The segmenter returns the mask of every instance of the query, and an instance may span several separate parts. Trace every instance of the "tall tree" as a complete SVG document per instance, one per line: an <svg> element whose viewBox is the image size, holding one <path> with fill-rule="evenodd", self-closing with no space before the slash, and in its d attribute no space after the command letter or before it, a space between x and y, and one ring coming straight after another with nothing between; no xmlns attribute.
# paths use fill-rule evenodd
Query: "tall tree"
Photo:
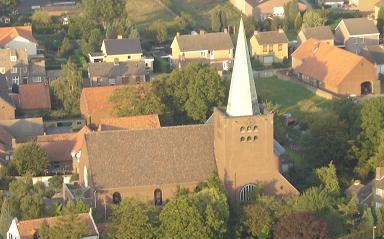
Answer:
<svg viewBox="0 0 384 239"><path fill-rule="evenodd" d="M377 21L377 27L380 33L383 34L384 28L383 30L384 24L384 6L381 6L378 12Z"/></svg>
<svg viewBox="0 0 384 239"><path fill-rule="evenodd" d="M167 40L169 36L168 34L168 30L167 26L165 22L156 21L151 24L149 28L152 33L153 33L157 43L163 43Z"/></svg>
<svg viewBox="0 0 384 239"><path fill-rule="evenodd" d="M82 88L83 80L81 72L71 60L67 60L69 61L61 67L63 68L61 76L50 84L53 89L54 96L58 99L64 110L69 113L78 113L80 109L80 99Z"/></svg>
<svg viewBox="0 0 384 239"><path fill-rule="evenodd" d="M211 14L211 26L212 30L218 32L223 30L227 25L227 18L225 12L221 10L217 10Z"/></svg>
<svg viewBox="0 0 384 239"><path fill-rule="evenodd" d="M59 49L59 55L63 57L64 57L68 56L72 48L71 42L70 42L69 38L65 37L64 38Z"/></svg>
<svg viewBox="0 0 384 239"><path fill-rule="evenodd" d="M324 24L324 19L321 13L317 10L309 10L305 12L303 18L303 26L306 27L312 27L323 26Z"/></svg>
<svg viewBox="0 0 384 239"><path fill-rule="evenodd" d="M31 17L32 22L35 24L47 25L51 23L52 21L51 17L49 16L47 12L39 10L36 10Z"/></svg>
<svg viewBox="0 0 384 239"><path fill-rule="evenodd" d="M303 20L300 12L299 11L295 19L294 26L295 32L297 32L297 34L300 30L302 26L303 22Z"/></svg>
<svg viewBox="0 0 384 239"><path fill-rule="evenodd" d="M337 195L340 193L340 188L338 180L336 173L336 168L332 162L330 162L328 166L329 167L323 167L316 169L316 175L322 184L325 190L326 190L330 193Z"/></svg>
<svg viewBox="0 0 384 239"><path fill-rule="evenodd" d="M254 238L264 238L270 234L270 230L273 223L273 219L267 207L261 204L257 203L253 203L247 205L243 207L243 215L242 224L245 228L248 234Z"/></svg>
<svg viewBox="0 0 384 239"><path fill-rule="evenodd" d="M47 168L48 164L48 160L47 155L35 141L30 141L30 142L23 144L16 149L14 153L12 162L15 166L17 171L22 175L30 174L35 176L43 172L43 170Z"/></svg>
<svg viewBox="0 0 384 239"><path fill-rule="evenodd" d="M14 218L15 214L14 210L12 206L11 199L6 197L2 204L0 214L0 238L7 238L7 236L6 235L13 218Z"/></svg>

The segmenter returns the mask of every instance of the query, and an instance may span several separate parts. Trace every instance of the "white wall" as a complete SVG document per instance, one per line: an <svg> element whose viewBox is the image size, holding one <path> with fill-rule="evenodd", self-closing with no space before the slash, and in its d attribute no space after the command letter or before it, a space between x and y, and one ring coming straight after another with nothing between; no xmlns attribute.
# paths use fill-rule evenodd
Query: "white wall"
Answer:
<svg viewBox="0 0 384 239"><path fill-rule="evenodd" d="M28 55L36 55L37 53L37 48L36 43L31 42L28 40L22 37L19 36L17 37L5 45L5 48L9 48L13 49L20 48L26 48L28 52Z"/></svg>
<svg viewBox="0 0 384 239"><path fill-rule="evenodd" d="M11 239L10 234L12 234L12 239L19 239L20 237L20 236L17 226L17 220L15 217L12 221L12 222L7 233L7 239Z"/></svg>
<svg viewBox="0 0 384 239"><path fill-rule="evenodd" d="M54 176L42 176L40 177L33 177L32 180L33 184L36 184L38 182L43 182L46 187L48 186L48 180ZM71 175L67 175L63 176L64 178L63 182L65 183L69 183L70 181ZM19 179L23 177L21 177L16 177L16 179Z"/></svg>

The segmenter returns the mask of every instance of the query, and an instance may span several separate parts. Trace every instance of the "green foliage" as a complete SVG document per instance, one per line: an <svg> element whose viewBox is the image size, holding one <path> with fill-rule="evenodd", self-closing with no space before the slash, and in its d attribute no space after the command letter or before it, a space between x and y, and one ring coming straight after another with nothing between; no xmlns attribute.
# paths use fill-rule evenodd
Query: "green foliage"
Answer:
<svg viewBox="0 0 384 239"><path fill-rule="evenodd" d="M7 236L6 235L13 218L15 215L14 209L12 207L11 199L7 198L3 201L1 208L0 221L0 238L7 238Z"/></svg>
<svg viewBox="0 0 384 239"><path fill-rule="evenodd" d="M59 54L61 57L65 57L69 55L72 48L71 42L70 42L69 38L65 37L63 40L59 49Z"/></svg>
<svg viewBox="0 0 384 239"><path fill-rule="evenodd" d="M114 106L114 114L120 117L127 116L141 115L156 114L160 114L160 115L164 113L164 106L160 98L156 95L152 93L151 84L144 84L136 87L128 86L116 90L110 98L110 100Z"/></svg>
<svg viewBox="0 0 384 239"><path fill-rule="evenodd" d="M300 13L299 10L299 5L297 0L296 0L288 2L284 5L284 9L285 17L283 27L284 25L284 31L287 32L294 29L295 27L295 23L297 15Z"/></svg>
<svg viewBox="0 0 384 239"><path fill-rule="evenodd" d="M271 227L273 224L273 219L270 212L269 211L264 205L257 203L253 203L255 204L249 204L243 207L243 218L242 223L248 235L252 236L252 237L256 238L260 237L264 235L269 235Z"/></svg>
<svg viewBox="0 0 384 239"><path fill-rule="evenodd" d="M219 32L224 30L224 29L227 25L227 18L225 12L221 10L216 10L216 11L212 13L211 18L211 27L212 31Z"/></svg>
<svg viewBox="0 0 384 239"><path fill-rule="evenodd" d="M71 182L79 180L79 174L75 173L74 172L71 176L70 180Z"/></svg>
<svg viewBox="0 0 384 239"><path fill-rule="evenodd" d="M63 65L63 69L62 73L58 79L54 81L52 81L51 86L53 91L54 97L59 103L59 104L66 112L70 113L74 113L79 112L80 104L80 99L82 88L83 80L81 71L77 69L76 65L70 60L68 60L67 64Z"/></svg>
<svg viewBox="0 0 384 239"><path fill-rule="evenodd" d="M16 0L0 0L0 8L4 9L12 7L15 7L17 5L18 1Z"/></svg>
<svg viewBox="0 0 384 239"><path fill-rule="evenodd" d="M303 22L303 20L300 12L299 12L296 17L295 19L294 26L295 32L297 32L298 33L301 29Z"/></svg>
<svg viewBox="0 0 384 239"><path fill-rule="evenodd" d="M46 25L53 23L51 18L48 14L47 12L39 10L35 10L31 18L33 24Z"/></svg>
<svg viewBox="0 0 384 239"><path fill-rule="evenodd" d="M319 10L309 10L305 12L303 18L303 26L309 28L307 27L312 27L323 26L324 24L324 18Z"/></svg>
<svg viewBox="0 0 384 239"><path fill-rule="evenodd" d="M340 188L338 180L336 173L336 168L332 162L330 162L328 166L329 167L323 167L316 169L316 175L320 181L325 190L330 193L338 195L340 192Z"/></svg>
<svg viewBox="0 0 384 239"><path fill-rule="evenodd" d="M16 149L14 153L12 162L15 166L19 174L23 175L30 174L35 176L43 172L43 170L47 168L48 164L48 159L46 154L36 142L37 141L30 141L30 142L23 144Z"/></svg>
<svg viewBox="0 0 384 239"><path fill-rule="evenodd" d="M49 184L49 187L51 187L55 189L59 189L62 188L63 184L63 176L57 175L56 175L52 177L48 180Z"/></svg>
<svg viewBox="0 0 384 239"><path fill-rule="evenodd" d="M377 27L380 33L382 34L384 30L383 28L384 26L384 7L382 6L381 6L378 13L377 20Z"/></svg>
<svg viewBox="0 0 384 239"><path fill-rule="evenodd" d="M165 42L169 37L168 33L168 29L166 23L157 21L155 22L154 22L150 25L149 30L154 34L156 41L156 42L160 44Z"/></svg>
<svg viewBox="0 0 384 239"><path fill-rule="evenodd" d="M297 197L292 199L292 205L295 210L300 211L305 211L313 213L321 213L328 209L331 205L332 201L330 194L325 190L322 189L318 187L312 187L308 189L299 197Z"/></svg>
<svg viewBox="0 0 384 239"><path fill-rule="evenodd" d="M39 239L51 239L50 230L49 224L48 224L46 220L44 220L41 225L39 231Z"/></svg>
<svg viewBox="0 0 384 239"><path fill-rule="evenodd" d="M269 102L268 100L263 103L264 109L265 110L274 114L274 137L279 143L284 144L286 143L287 139L287 120L285 116L284 115L285 112L282 111L280 106L278 105L274 105L270 100Z"/></svg>
<svg viewBox="0 0 384 239"><path fill-rule="evenodd" d="M155 227L154 223L156 220L155 208L151 206L146 203L140 202L133 199L127 198L122 201L119 205L114 205L112 209L112 215L109 220L108 227L108 238L112 239L129 239L142 238L144 239L155 238Z"/></svg>

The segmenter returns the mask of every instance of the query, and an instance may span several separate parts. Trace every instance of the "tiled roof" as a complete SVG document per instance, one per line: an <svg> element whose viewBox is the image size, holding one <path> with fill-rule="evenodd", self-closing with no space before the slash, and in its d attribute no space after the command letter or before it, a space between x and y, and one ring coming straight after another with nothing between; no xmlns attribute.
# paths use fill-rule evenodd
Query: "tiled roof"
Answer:
<svg viewBox="0 0 384 239"><path fill-rule="evenodd" d="M288 40L284 32L274 31L268 31L266 32L257 32L254 36L259 44L261 45L266 44L279 44L288 43Z"/></svg>
<svg viewBox="0 0 384 239"><path fill-rule="evenodd" d="M43 222L46 221L50 227L54 226L58 221L61 217L60 215L59 217L55 217L41 218L22 221L17 222L17 227L21 238L19 239L32 239L34 235L40 228ZM89 214L90 213L81 213L83 214L78 214L78 220L83 222L84 224L85 222L86 230L83 236L93 236L98 235L97 228L96 230L94 225L93 220Z"/></svg>
<svg viewBox="0 0 384 239"><path fill-rule="evenodd" d="M104 131L93 132L86 135L85 140L88 154L82 154L82 157L88 157L89 163L89 174L96 188L115 188L144 185L173 184L179 184L191 182L200 182L206 179L209 174L216 169L214 156L213 135L213 125L193 125L189 126L166 127L155 129Z"/></svg>
<svg viewBox="0 0 384 239"><path fill-rule="evenodd" d="M379 34L379 32L376 26L373 21L366 18L351 18L347 19L342 19L342 23L343 21L350 36L351 35L355 35L374 34Z"/></svg>
<svg viewBox="0 0 384 239"><path fill-rule="evenodd" d="M0 47L4 47L8 42L19 36L20 36L32 42L37 43L36 39L33 36L32 31L32 27L30 26L17 26L13 27L0 27Z"/></svg>
<svg viewBox="0 0 384 239"><path fill-rule="evenodd" d="M309 39L309 40L301 44L292 55L293 58L300 59L304 62L294 70L314 79L327 83L335 87L337 87L354 68L359 64L363 62L366 64L372 64L364 58L350 52L314 39Z"/></svg>
<svg viewBox="0 0 384 239"><path fill-rule="evenodd" d="M380 65L384 64L384 49L382 45L373 45L371 46L366 46L362 49L361 54L363 56L371 62L375 64Z"/></svg>
<svg viewBox="0 0 384 239"><path fill-rule="evenodd" d="M29 118L10 120L0 120L0 127L3 127L13 138L20 139L27 138L36 137L39 135L43 135L44 133L44 127L42 118L41 117L39 118Z"/></svg>
<svg viewBox="0 0 384 239"><path fill-rule="evenodd" d="M145 115L126 117L121 117L101 119L100 121L99 130L103 131L110 130L134 129L158 128L160 128L160 123L159 118L157 114L153 114L151 115Z"/></svg>
<svg viewBox="0 0 384 239"><path fill-rule="evenodd" d="M11 97L10 97L8 93L0 90L0 98L4 100L9 106L15 108L14 102L13 101Z"/></svg>
<svg viewBox="0 0 384 239"><path fill-rule="evenodd" d="M130 61L126 62L120 62L117 64L110 62L103 62L89 63L88 65L88 69L90 77L106 77L113 78L134 75L132 76L145 75L146 73L146 69L145 62L143 61Z"/></svg>
<svg viewBox="0 0 384 239"><path fill-rule="evenodd" d="M176 36L175 40L176 39L181 51L191 51L212 50L219 50L234 49L233 44L231 38L229 34L224 32L214 32L212 33L207 33L192 35L182 35Z"/></svg>
<svg viewBox="0 0 384 239"><path fill-rule="evenodd" d="M142 51L141 44L139 39L105 39L104 42L106 50L107 55L121 55L125 54L142 53Z"/></svg>
<svg viewBox="0 0 384 239"><path fill-rule="evenodd" d="M317 27L303 28L302 31L306 39L315 38L313 39L322 40L330 40L334 39L334 36L329 26L319 26Z"/></svg>
<svg viewBox="0 0 384 239"><path fill-rule="evenodd" d="M44 83L40 83L36 84L23 84L19 86L19 100L17 103L21 110L43 110L50 109L51 107L50 95L49 90L49 85L48 85Z"/></svg>

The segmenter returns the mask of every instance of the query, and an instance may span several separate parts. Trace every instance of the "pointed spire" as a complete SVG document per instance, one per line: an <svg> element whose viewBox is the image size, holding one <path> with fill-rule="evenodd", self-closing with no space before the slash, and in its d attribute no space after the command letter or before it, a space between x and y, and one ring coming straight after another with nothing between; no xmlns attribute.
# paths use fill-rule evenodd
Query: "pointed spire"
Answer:
<svg viewBox="0 0 384 239"><path fill-rule="evenodd" d="M227 110L226 111L229 116L248 116L253 115L260 114L260 111L258 103L252 67L251 65L247 41L242 18L241 18L237 42L234 63L227 106Z"/></svg>

